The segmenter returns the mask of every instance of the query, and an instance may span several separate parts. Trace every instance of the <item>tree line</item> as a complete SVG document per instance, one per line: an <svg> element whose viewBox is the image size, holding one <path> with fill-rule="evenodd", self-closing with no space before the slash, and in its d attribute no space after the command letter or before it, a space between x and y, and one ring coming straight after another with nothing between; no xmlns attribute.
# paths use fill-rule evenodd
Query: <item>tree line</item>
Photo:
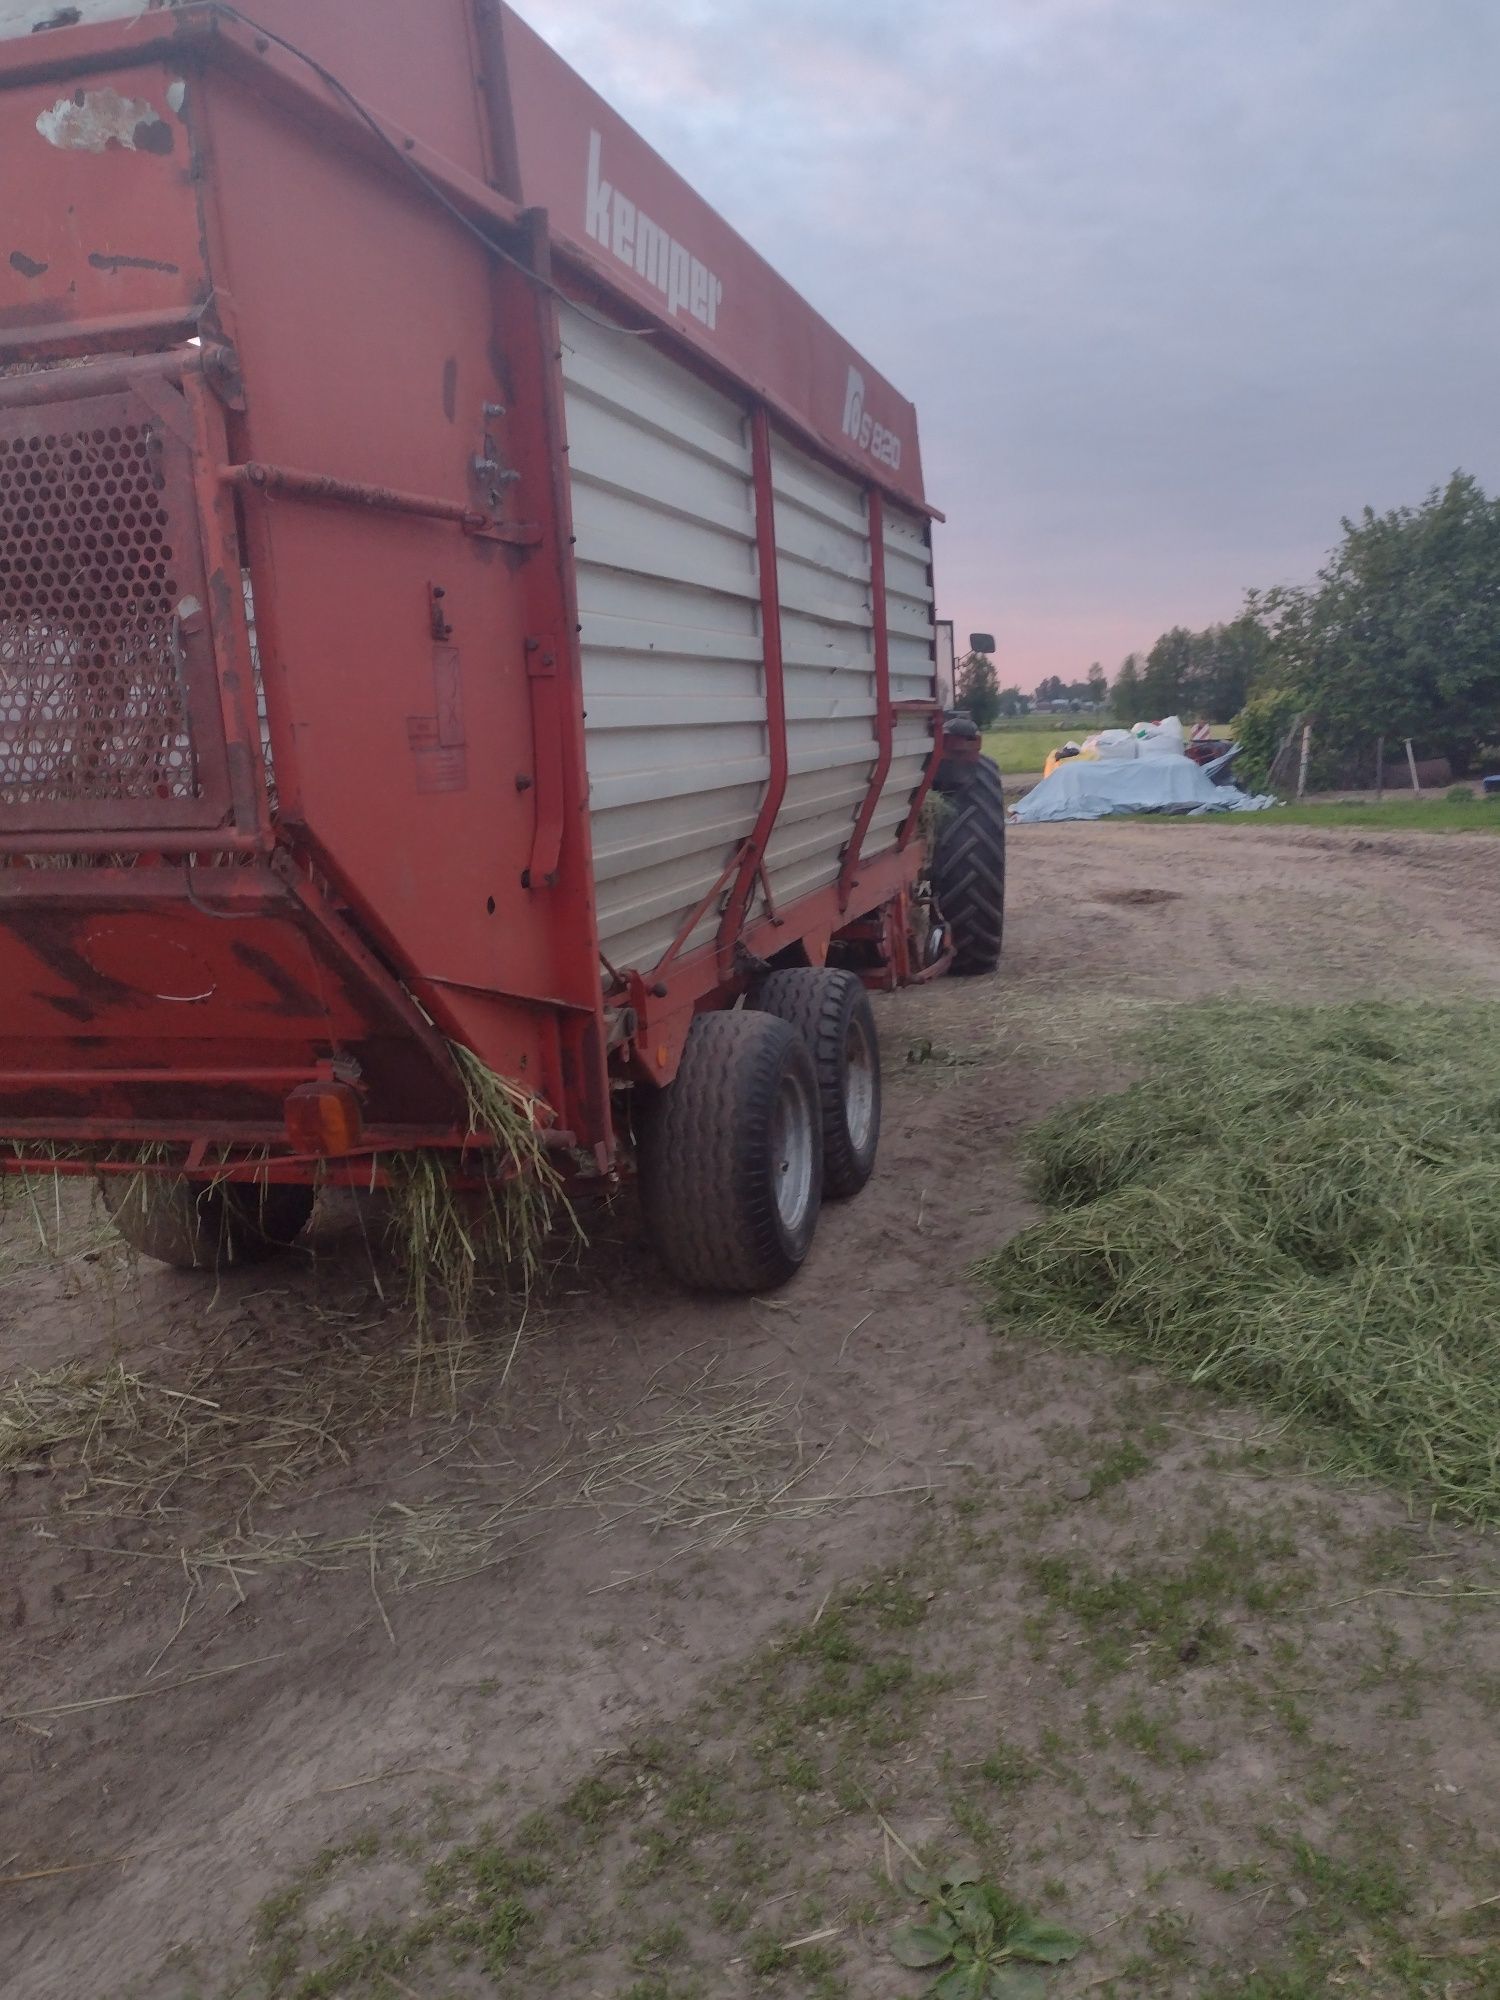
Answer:
<svg viewBox="0 0 1500 2000"><path fill-rule="evenodd" d="M1423 756L1445 756L1460 775L1483 764L1500 769L1500 496L1491 499L1472 476L1458 472L1417 505L1342 520L1340 540L1312 583L1249 591L1237 617L1198 631L1179 626L1162 633L1148 652L1129 654L1110 683L1097 662L1082 681L1048 677L1030 697L1000 684L992 659L971 653L959 666L958 697L982 727L1035 706L1066 701L1097 710L1107 705L1113 721L1125 725L1170 714L1225 726L1243 745L1240 770L1260 782L1274 754L1303 723L1313 724L1316 772L1335 783L1370 777L1381 741L1393 755L1409 737Z"/></svg>
<svg viewBox="0 0 1500 2000"><path fill-rule="evenodd" d="M1173 714L1197 720L1224 722L1242 709L1267 667L1270 643L1267 631L1248 611L1232 622L1194 631L1178 626L1162 634L1147 653L1126 656L1111 688L1111 705L1114 716L1123 725Z"/></svg>
<svg viewBox="0 0 1500 2000"><path fill-rule="evenodd" d="M1339 783L1370 775L1381 740L1394 750L1408 737L1427 755L1446 756L1458 774L1500 759L1500 497L1490 499L1475 478L1459 472L1419 504L1342 520L1342 537L1312 583L1250 592L1237 619L1196 632L1178 626L1162 635L1148 653L1126 658L1111 685L1111 710L1122 724L1169 714L1228 725L1243 745L1241 769L1261 780L1275 752L1302 723L1312 723L1320 772Z"/></svg>

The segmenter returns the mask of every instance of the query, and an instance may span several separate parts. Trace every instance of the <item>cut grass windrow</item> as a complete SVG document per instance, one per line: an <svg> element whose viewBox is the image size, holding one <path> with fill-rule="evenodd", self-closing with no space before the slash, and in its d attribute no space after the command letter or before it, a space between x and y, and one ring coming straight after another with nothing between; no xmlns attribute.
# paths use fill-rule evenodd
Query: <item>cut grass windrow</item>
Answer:
<svg viewBox="0 0 1500 2000"><path fill-rule="evenodd" d="M1318 1428L1346 1467L1395 1479L1457 1516L1488 1523L1500 1519L1500 1372L1495 1365L1495 1330L1500 1324L1500 1004L1412 1004L1301 1008L1221 1004L1182 1010L1141 1038L1148 1073L1125 1093L1070 1109L1041 1126L1031 1140L1033 1187L1051 1213L988 1261L981 1272L998 1319L1048 1335L1147 1356L1206 1387L1252 1398Z"/></svg>

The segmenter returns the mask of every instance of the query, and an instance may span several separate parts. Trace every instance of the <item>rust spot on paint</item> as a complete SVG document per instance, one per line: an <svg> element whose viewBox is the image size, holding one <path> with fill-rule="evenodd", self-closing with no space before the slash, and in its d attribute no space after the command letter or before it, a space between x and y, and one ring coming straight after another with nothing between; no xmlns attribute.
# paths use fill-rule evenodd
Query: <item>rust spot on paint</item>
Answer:
<svg viewBox="0 0 1500 2000"><path fill-rule="evenodd" d="M161 154L171 153L176 140L170 126L149 100L126 97L110 86L92 92L81 88L37 114L36 130L51 144L62 149L100 153L115 149Z"/></svg>
<svg viewBox="0 0 1500 2000"><path fill-rule="evenodd" d="M137 256L94 252L89 254L88 263L93 268L116 273L122 269L147 270L173 275L179 274L181 268L174 263Z"/></svg>
<svg viewBox="0 0 1500 2000"><path fill-rule="evenodd" d="M442 382L442 400L445 417L451 424L456 419L456 395L458 366L456 357L450 357L444 362Z"/></svg>
<svg viewBox="0 0 1500 2000"><path fill-rule="evenodd" d="M45 274L49 267L47 263L34 259L19 249L11 252L9 258L10 266L25 278L36 279Z"/></svg>

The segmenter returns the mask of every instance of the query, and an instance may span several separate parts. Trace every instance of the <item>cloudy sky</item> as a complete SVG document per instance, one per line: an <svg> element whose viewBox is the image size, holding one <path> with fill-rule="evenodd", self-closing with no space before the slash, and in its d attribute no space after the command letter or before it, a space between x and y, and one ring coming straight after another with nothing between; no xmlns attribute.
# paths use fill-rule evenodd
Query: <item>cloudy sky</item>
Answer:
<svg viewBox="0 0 1500 2000"><path fill-rule="evenodd" d="M997 630L1006 681L1108 668L1169 625L1233 616L1245 587L1310 576L1348 511L1415 500L1458 465L1500 485L1500 0L630 0L520 0L521 10L708 198L917 403L929 496L949 517L938 544L940 610L959 625Z"/></svg>

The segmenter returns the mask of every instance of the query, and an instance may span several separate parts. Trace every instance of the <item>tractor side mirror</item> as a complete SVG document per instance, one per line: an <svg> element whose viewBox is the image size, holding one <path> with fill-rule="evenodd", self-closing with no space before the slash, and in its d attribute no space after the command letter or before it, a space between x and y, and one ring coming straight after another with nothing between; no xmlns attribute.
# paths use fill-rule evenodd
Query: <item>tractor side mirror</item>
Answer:
<svg viewBox="0 0 1500 2000"><path fill-rule="evenodd" d="M991 655L995 652L996 643L994 635L988 633L977 632L969 634L969 645L972 652Z"/></svg>

